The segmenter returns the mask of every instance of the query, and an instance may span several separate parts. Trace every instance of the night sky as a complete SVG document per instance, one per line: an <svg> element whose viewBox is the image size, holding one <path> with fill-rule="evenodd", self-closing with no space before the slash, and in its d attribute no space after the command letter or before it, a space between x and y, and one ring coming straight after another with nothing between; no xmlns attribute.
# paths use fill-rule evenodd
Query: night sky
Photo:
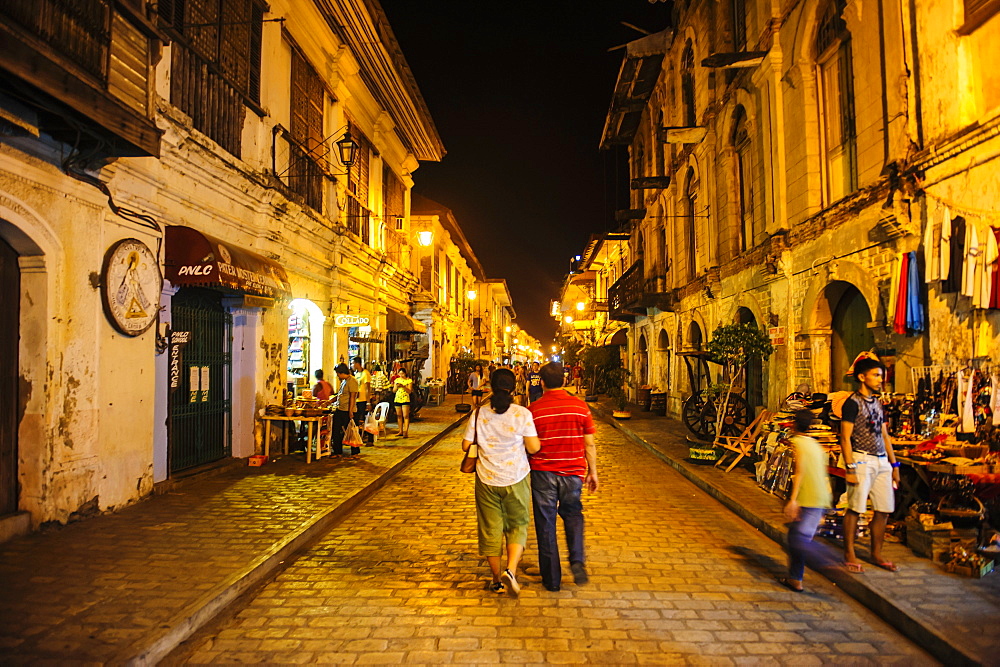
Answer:
<svg viewBox="0 0 1000 667"><path fill-rule="evenodd" d="M519 325L548 345L557 325L548 313L550 300L556 297L572 256L580 253L590 234L609 230L613 208L627 208L627 202L614 202L615 160L597 149L623 51L607 50L643 35L620 24L623 20L655 33L669 25L670 3L645 0L480 2L467 0L382 0L383 6L442 137L447 153L442 163L423 163L414 175L415 191L452 209L490 278L507 278Z"/></svg>

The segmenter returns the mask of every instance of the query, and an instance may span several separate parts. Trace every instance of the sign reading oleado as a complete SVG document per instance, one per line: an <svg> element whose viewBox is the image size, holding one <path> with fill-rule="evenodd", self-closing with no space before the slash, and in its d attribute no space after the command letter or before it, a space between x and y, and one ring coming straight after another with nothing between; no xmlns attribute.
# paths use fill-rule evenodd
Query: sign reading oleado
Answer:
<svg viewBox="0 0 1000 667"><path fill-rule="evenodd" d="M358 315L346 314L334 314L334 326L339 327L347 327L366 326L370 323L370 318Z"/></svg>

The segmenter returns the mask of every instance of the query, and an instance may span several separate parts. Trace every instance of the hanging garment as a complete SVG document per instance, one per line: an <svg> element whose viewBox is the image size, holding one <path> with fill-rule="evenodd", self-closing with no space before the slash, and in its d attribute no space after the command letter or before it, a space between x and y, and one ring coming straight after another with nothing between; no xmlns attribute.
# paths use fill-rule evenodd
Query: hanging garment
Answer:
<svg viewBox="0 0 1000 667"><path fill-rule="evenodd" d="M925 316L924 309L921 299L919 269L916 252L912 251L908 253L908 285L906 305L906 330L911 334L923 332L925 328Z"/></svg>
<svg viewBox="0 0 1000 667"><path fill-rule="evenodd" d="M936 234L936 226L931 216L928 215L923 238L923 255L926 274L925 278L927 283L935 281L939 279L940 250L940 241Z"/></svg>
<svg viewBox="0 0 1000 667"><path fill-rule="evenodd" d="M996 236L987 227L980 258L978 275L973 305L976 308L986 309L990 307L991 291L994 281L994 271L1000 251L998 247Z"/></svg>
<svg viewBox="0 0 1000 667"><path fill-rule="evenodd" d="M980 265L980 250L976 225L967 223L964 262L962 276L962 285L961 292L963 296L971 297L975 297L976 276Z"/></svg>
<svg viewBox="0 0 1000 667"><path fill-rule="evenodd" d="M893 256L890 269L890 286L887 303L887 316L891 327L895 328L895 319L899 301L900 277L900 271L903 253L899 253Z"/></svg>
<svg viewBox="0 0 1000 667"><path fill-rule="evenodd" d="M962 284L962 271L964 263L965 249L966 223L964 217L958 216L951 220L951 234L949 248L949 254L947 278L942 274L943 281L941 287L942 293L960 292Z"/></svg>
<svg viewBox="0 0 1000 667"><path fill-rule="evenodd" d="M909 282L908 276L909 258L909 253L903 253L901 258L898 282L898 293L893 324L893 329L898 335L906 335L906 324L907 298Z"/></svg>
<svg viewBox="0 0 1000 667"><path fill-rule="evenodd" d="M994 373L991 377L991 388L992 392L991 397L992 407L992 426L1000 426L1000 375Z"/></svg>
<svg viewBox="0 0 1000 667"><path fill-rule="evenodd" d="M975 383L975 379L976 371L972 370L970 373L965 391L959 432L967 433L971 433L975 431L975 415L973 403L973 390Z"/></svg>
<svg viewBox="0 0 1000 667"><path fill-rule="evenodd" d="M991 290L991 295L988 308L1000 309L1000 258L998 258L993 267ZM994 236L994 240L1000 252L1000 227L990 230Z"/></svg>
<svg viewBox="0 0 1000 667"><path fill-rule="evenodd" d="M963 433L965 406L966 380L964 370L959 370L956 375L957 388L956 397L957 430ZM971 389L971 382L968 382L968 385Z"/></svg>
<svg viewBox="0 0 1000 667"><path fill-rule="evenodd" d="M948 279L950 271L950 262L951 256L950 243L952 235L952 223L950 210L946 206L943 213L939 253L939 278L944 281Z"/></svg>

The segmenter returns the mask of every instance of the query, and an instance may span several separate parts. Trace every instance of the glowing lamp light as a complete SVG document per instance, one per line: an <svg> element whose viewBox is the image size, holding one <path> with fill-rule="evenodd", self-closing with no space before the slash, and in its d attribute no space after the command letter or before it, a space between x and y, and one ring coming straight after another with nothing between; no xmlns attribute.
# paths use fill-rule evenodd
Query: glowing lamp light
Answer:
<svg viewBox="0 0 1000 667"><path fill-rule="evenodd" d="M566 315L564 319L564 322L568 324L572 323L574 318L570 315Z"/></svg>
<svg viewBox="0 0 1000 667"><path fill-rule="evenodd" d="M511 330L511 326L506 326L505 328L505 332L508 333L510 333L512 329Z"/></svg>
<svg viewBox="0 0 1000 667"><path fill-rule="evenodd" d="M467 298L470 300L474 300L476 299L478 295L476 290L468 290L467 294Z"/></svg>
<svg viewBox="0 0 1000 667"><path fill-rule="evenodd" d="M584 311L586 307L586 303L581 301L576 303L576 310L580 312Z"/></svg>
<svg viewBox="0 0 1000 667"><path fill-rule="evenodd" d="M556 345L552 345L551 348L552 352L555 353L557 352L558 348Z"/></svg>
<svg viewBox="0 0 1000 667"><path fill-rule="evenodd" d="M419 231L417 234L418 244L423 247L429 247L433 242L433 231L426 230L424 231Z"/></svg>
<svg viewBox="0 0 1000 667"><path fill-rule="evenodd" d="M336 144L341 162L346 167L351 167L356 159L358 149L358 145L353 139L348 130L344 135Z"/></svg>

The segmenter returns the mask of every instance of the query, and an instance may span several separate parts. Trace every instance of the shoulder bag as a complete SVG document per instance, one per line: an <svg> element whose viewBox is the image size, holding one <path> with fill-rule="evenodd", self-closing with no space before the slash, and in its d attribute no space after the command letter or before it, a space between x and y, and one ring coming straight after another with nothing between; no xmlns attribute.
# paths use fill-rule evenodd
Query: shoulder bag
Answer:
<svg viewBox="0 0 1000 667"><path fill-rule="evenodd" d="M463 473L475 473L478 456L478 423L479 407L473 415L474 423L474 438L468 450L465 454L461 463L460 470Z"/></svg>

